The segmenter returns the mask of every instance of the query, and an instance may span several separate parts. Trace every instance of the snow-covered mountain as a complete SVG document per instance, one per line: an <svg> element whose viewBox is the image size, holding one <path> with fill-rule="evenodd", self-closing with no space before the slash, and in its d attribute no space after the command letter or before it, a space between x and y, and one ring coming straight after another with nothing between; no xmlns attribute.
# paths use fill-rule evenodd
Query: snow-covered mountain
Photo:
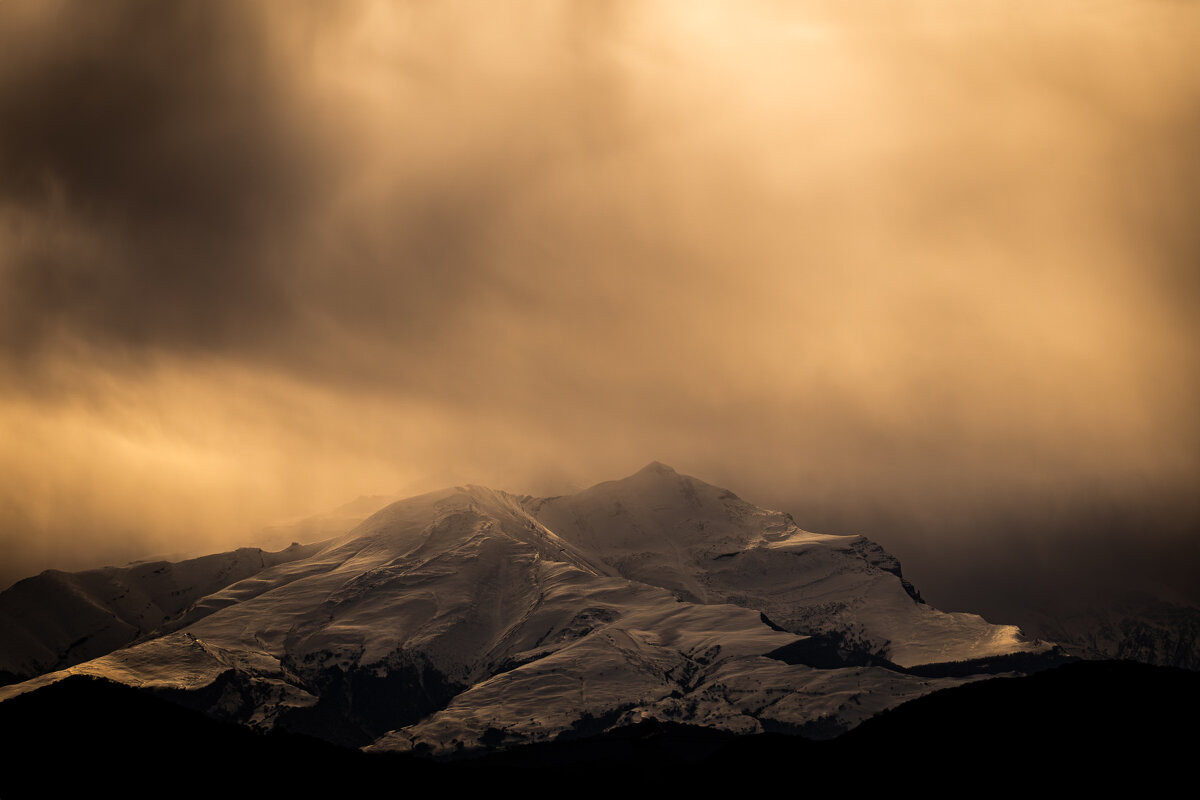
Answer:
<svg viewBox="0 0 1200 800"><path fill-rule="evenodd" d="M458 487L393 503L332 542L275 555L244 575L227 569L225 584L166 607L159 601L138 620L139 632L158 617L155 633L85 662L0 689L0 701L76 673L96 676L151 690L219 717L263 728L283 727L370 749L445 753L547 740L650 718L686 722L740 732L783 730L830 736L902 701L972 679L986 660L1047 652L1049 644L1026 641L1014 626L992 625L976 615L943 613L921 602L892 557L864 537L815 534L801 530L788 515L755 507L731 493L655 463L630 477L557 499L517 496L476 486ZM97 623L80 622L66 635L47 619L22 616L36 595L8 598L20 585L0 596L0 607L19 622L0 631L46 632L47 650ZM141 572L124 583L144 593ZM951 670L929 665L964 662Z"/></svg>

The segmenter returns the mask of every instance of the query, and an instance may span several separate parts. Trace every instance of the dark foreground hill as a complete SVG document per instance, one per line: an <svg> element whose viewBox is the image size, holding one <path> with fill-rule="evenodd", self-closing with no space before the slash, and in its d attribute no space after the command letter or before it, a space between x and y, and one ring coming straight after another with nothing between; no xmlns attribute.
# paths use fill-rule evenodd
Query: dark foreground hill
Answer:
<svg viewBox="0 0 1200 800"><path fill-rule="evenodd" d="M182 707L147 692L92 677L76 676L0 704L1 798L101 793L132 797L229 796L378 792L382 796L414 796L419 792L513 788L535 795L566 794L589 796L608 791L768 793L766 781L783 781L793 792L885 790L906 784L987 796L1024 793L1032 787L1130 787L1149 794L1188 774L1198 741L1196 722L1200 708L1200 674L1127 662L1077 662L1025 677L990 679L930 694L876 717L836 739L820 742L781 734L742 736L680 724L645 722L590 736L580 730L575 736L469 759L433 761L395 753L369 754L279 730L265 735Z"/></svg>

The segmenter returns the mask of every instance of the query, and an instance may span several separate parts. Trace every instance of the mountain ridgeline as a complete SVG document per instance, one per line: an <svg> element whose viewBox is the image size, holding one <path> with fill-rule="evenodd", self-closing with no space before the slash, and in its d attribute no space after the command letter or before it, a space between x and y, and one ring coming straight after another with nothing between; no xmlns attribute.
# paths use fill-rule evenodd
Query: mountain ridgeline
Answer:
<svg viewBox="0 0 1200 800"><path fill-rule="evenodd" d="M755 507L729 492L654 462L636 474L567 496L539 499L469 485L393 502L338 538L273 554L246 550L191 561L38 576L0 594L0 665L15 682L0 689L0 704L74 676L89 676L140 689L215 718L264 731L291 731L370 751L455 756L584 738L651 722L704 728L728 735L780 732L830 739L903 702L1000 672L1033 672L1064 659L1057 648L971 614L942 612L922 602L893 557L869 539L805 532L786 514Z"/></svg>

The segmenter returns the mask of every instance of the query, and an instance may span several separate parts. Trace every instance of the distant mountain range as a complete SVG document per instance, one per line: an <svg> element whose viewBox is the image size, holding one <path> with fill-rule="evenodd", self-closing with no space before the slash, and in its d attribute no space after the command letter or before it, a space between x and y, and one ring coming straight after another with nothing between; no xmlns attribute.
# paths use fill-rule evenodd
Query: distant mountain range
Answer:
<svg viewBox="0 0 1200 800"><path fill-rule="evenodd" d="M1115 590L1109 601L1080 602L1034 614L1022 625L1023 629L1058 643L1072 654L1083 658L1125 660L1200 671L1200 609L1143 593L1122 594Z"/></svg>

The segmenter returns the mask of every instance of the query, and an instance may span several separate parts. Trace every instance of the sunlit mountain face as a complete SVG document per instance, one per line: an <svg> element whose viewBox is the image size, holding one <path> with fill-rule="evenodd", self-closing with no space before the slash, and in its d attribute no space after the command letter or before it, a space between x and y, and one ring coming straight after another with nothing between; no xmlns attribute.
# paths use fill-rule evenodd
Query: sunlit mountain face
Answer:
<svg viewBox="0 0 1200 800"><path fill-rule="evenodd" d="M923 602L894 557L866 538L802 531L789 515L756 507L733 494L654 461L636 474L567 496L536 498L475 486L457 487L394 502L339 537L274 553L246 549L178 563L157 562L71 574L47 572L0 594L0 637L8 686L0 687L0 715L81 686L127 686L260 732L280 730L374 753L406 753L426 758L470 757L609 734L645 724L668 724L724 737L783 732L814 740L828 740L905 701L1000 674L1027 674L1057 667L1073 657L1061 648L972 614L942 612Z"/></svg>
<svg viewBox="0 0 1200 800"><path fill-rule="evenodd" d="M15 682L0 697L16 697L79 674L168 693L213 715L264 729L300 730L339 744L444 755L549 741L593 724L598 731L655 718L744 734L782 728L826 739L899 702L1000 671L1034 671L1059 664L1067 653L973 614L941 612L923 602L894 557L866 538L806 532L789 515L755 507L729 492L654 462L636 474L568 496L535 499L468 485L394 502L338 538L272 553L245 549L173 564L158 562L71 574L47 572L0 595L5 673Z"/></svg>
<svg viewBox="0 0 1200 800"><path fill-rule="evenodd" d="M115 656L170 622L180 643L189 611L241 581L314 563L310 550L395 502L456 486L484 486L512 497L573 497L655 459L793 519L797 528L876 543L932 608L1001 624L996 642L1054 641L1067 651L1196 668L1200 554L1197 317L1200 8L1189 2L972 1L521 2L519 11L484 1L296 3L5 0L0 18L0 590L36 576L58 600L15 624L24 644L2 652L6 681ZM816 600L783 587L743 603L731 582L743 556L694 562L691 544L638 545L633 529L592 520L586 530L554 500L538 512L513 499L495 525L530 519L579 548L587 580L643 583L704 617L716 596L799 637L832 633L776 619ZM933 659L907 634L863 632L853 652L909 669ZM445 692L457 692L502 663L441 656ZM728 551L783 558L751 536ZM290 650L275 639L263 652L291 671ZM555 548L521 539L547 565ZM411 739L442 747L432 727Z"/></svg>
<svg viewBox="0 0 1200 800"><path fill-rule="evenodd" d="M605 765L604 781L665 779L688 786L729 783L730 770L821 769L816 785L834 784L856 762L891 770L932 746L957 762L983 747L996 758L1034 759L1065 735L1092 752L1122 751L1185 764L1175 719L1195 705L1197 673L1130 662L1080 660L1078 651L966 613L941 611L924 602L893 556L865 537L805 532L788 514L759 508L724 490L655 461L633 475L566 496L539 498L472 486L454 487L393 502L338 537L272 552L249 548L175 563L158 561L72 573L48 571L0 593L0 718L5 752L30 755L6 779L14 790L48 785L37 754L51 741L77 768L64 786L84 785L117 745L139 751L139 777L154 783L200 761L244 788L249 772L273 788L336 786L352 774L363 787L445 781L483 785L553 768L570 778ZM104 727L104 736L78 733Z"/></svg>

